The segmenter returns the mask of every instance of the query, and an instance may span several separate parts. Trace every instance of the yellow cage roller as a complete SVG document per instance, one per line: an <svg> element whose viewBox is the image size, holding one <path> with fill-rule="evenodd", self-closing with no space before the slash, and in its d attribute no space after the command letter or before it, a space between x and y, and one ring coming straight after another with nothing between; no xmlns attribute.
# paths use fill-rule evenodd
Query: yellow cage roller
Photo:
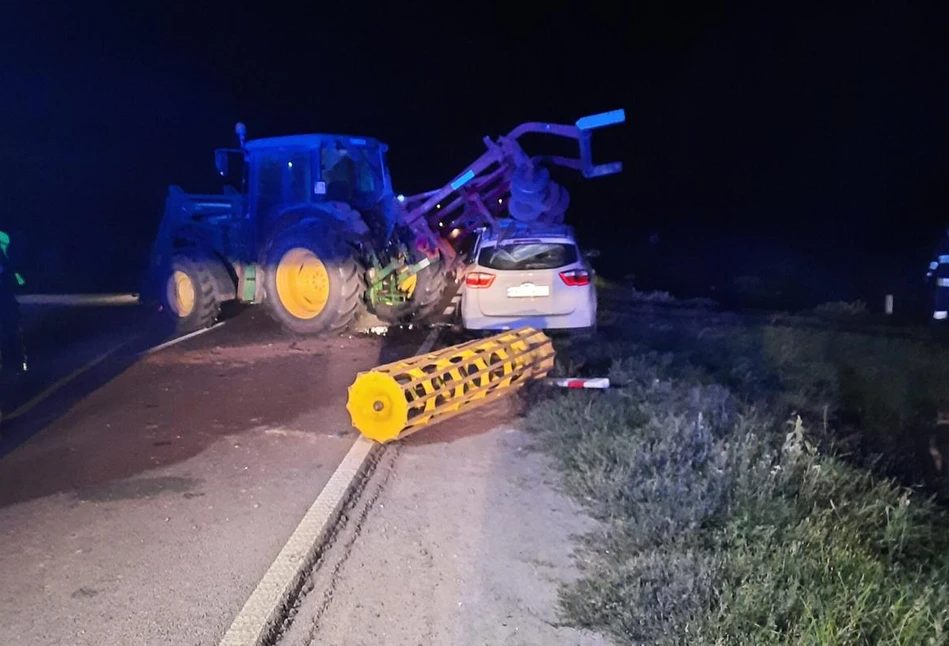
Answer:
<svg viewBox="0 0 949 646"><path fill-rule="evenodd" d="M441 421L515 391L530 380L545 377L554 364L555 353L551 341L542 331L527 327L468 342L423 355L377 367L372 370L358 374L349 391L347 407L354 427L366 437L382 444L413 433L429 423Z"/></svg>

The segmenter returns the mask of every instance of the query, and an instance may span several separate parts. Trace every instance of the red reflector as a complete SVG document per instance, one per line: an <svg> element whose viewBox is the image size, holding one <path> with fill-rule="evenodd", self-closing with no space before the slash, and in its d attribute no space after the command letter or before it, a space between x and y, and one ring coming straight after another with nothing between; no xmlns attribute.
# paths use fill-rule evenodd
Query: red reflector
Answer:
<svg viewBox="0 0 949 646"><path fill-rule="evenodd" d="M478 289L489 287L493 282L495 278L495 275L484 272L472 272L466 275L465 283L467 287Z"/></svg>
<svg viewBox="0 0 949 646"><path fill-rule="evenodd" d="M559 273L563 282L568 286L585 286L590 284L590 276L588 272L584 270L572 270Z"/></svg>

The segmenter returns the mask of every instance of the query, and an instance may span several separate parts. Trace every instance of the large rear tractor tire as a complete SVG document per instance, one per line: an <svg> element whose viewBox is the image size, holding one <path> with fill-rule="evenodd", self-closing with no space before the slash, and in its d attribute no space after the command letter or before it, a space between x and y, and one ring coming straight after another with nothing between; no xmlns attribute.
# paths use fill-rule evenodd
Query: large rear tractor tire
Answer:
<svg viewBox="0 0 949 646"><path fill-rule="evenodd" d="M423 322L435 313L440 302L447 283L447 277L443 264L440 259L436 259L418 273L411 288L409 300L399 305L377 304L373 312L381 319L391 324L399 324L407 322Z"/></svg>
<svg viewBox="0 0 949 646"><path fill-rule="evenodd" d="M347 247L338 241L327 239L317 227L302 224L280 231L266 247L263 258L265 295L264 306L269 315L292 333L306 335L341 332L351 324L361 303L365 288L360 268Z"/></svg>
<svg viewBox="0 0 949 646"><path fill-rule="evenodd" d="M215 280L212 268L208 264L209 260L197 254L178 254L172 257L161 295L162 311L174 327L174 332L178 334L186 333L209 327L215 323L220 314L221 306L215 287Z"/></svg>

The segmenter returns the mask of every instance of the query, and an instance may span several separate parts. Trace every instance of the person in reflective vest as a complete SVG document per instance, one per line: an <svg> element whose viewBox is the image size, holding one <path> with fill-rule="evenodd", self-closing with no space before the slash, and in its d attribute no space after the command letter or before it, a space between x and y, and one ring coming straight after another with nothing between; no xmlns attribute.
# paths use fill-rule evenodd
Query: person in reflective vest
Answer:
<svg viewBox="0 0 949 646"><path fill-rule="evenodd" d="M935 287L933 313L933 319L939 321L949 320L949 228L947 228L946 235L940 242L935 251L926 276L928 281L935 278Z"/></svg>
<svg viewBox="0 0 949 646"><path fill-rule="evenodd" d="M0 358L4 374L18 374L27 371L27 359L23 342L19 308L19 304L16 298L16 290L26 284L25 280L12 264L9 250L11 237L6 233L0 230L0 338Z"/></svg>

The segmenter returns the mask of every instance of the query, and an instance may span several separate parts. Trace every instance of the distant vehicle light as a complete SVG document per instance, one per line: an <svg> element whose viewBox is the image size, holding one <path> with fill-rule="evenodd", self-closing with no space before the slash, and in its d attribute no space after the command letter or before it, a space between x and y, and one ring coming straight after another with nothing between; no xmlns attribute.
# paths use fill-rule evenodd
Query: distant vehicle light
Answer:
<svg viewBox="0 0 949 646"><path fill-rule="evenodd" d="M456 238L460 235L461 231L460 229L456 228L451 231L450 236L452 239Z"/></svg>
<svg viewBox="0 0 949 646"><path fill-rule="evenodd" d="M397 196L397 200L401 203L405 201L405 196L401 194Z"/></svg>

